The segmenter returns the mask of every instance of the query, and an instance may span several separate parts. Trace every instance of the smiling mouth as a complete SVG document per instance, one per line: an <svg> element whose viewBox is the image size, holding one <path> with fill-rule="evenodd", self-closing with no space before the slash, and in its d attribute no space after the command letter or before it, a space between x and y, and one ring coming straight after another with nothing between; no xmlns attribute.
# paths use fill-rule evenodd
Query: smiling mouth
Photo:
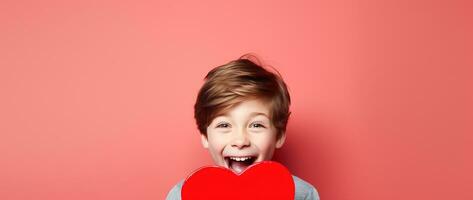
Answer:
<svg viewBox="0 0 473 200"><path fill-rule="evenodd" d="M228 167L229 168L233 170L233 171L237 173L241 173L243 171L248 167L254 163L256 159L256 156L227 156L229 157L224 157L226 163Z"/></svg>

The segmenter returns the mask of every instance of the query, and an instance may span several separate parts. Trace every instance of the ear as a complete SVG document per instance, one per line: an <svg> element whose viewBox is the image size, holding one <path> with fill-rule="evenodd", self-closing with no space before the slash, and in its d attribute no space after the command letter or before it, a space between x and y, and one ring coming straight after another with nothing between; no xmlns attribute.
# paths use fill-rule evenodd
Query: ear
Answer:
<svg viewBox="0 0 473 200"><path fill-rule="evenodd" d="M204 148L208 148L208 139L206 135L202 134L201 135L201 141L202 145Z"/></svg>
<svg viewBox="0 0 473 200"><path fill-rule="evenodd" d="M285 142L286 136L285 132L282 132L278 139L277 138L276 144L276 148L281 148Z"/></svg>

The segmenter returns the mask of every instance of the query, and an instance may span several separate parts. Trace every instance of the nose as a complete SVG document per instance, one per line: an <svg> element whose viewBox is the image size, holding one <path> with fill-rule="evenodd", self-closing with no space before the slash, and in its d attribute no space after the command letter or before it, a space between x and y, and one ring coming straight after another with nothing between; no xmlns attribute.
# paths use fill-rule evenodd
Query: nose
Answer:
<svg viewBox="0 0 473 200"><path fill-rule="evenodd" d="M234 147L241 149L241 148L248 147L250 144L250 140L249 140L247 132L243 130L239 131L236 131L236 133L234 133L234 136L231 143L231 146Z"/></svg>

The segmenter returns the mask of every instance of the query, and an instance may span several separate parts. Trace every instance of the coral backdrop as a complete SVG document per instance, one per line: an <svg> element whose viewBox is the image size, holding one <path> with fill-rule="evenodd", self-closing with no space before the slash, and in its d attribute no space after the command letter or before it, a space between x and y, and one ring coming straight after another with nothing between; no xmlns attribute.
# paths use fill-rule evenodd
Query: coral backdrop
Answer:
<svg viewBox="0 0 473 200"><path fill-rule="evenodd" d="M293 100L287 143L275 157L294 173L316 186L323 200L396 200L400 199L473 200L473 66L473 1L392 0L388 1L362 0L269 1L265 2L248 0L234 1L26 1L6 0L0 6L0 200L131 199L152 200L163 199L170 188L197 167L212 164L209 155L200 145L198 132L193 119L193 103L204 76L210 69L249 52L259 55L264 62L277 68L288 83Z"/></svg>

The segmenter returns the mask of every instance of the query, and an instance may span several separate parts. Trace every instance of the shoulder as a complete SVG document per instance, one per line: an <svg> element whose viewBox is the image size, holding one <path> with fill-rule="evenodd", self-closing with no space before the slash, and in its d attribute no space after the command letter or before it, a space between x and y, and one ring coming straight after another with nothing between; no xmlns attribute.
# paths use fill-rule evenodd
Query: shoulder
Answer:
<svg viewBox="0 0 473 200"><path fill-rule="evenodd" d="M295 186L295 200L318 200L320 199L317 191L314 186L313 186L309 183L298 177L293 175L293 178Z"/></svg>
<svg viewBox="0 0 473 200"><path fill-rule="evenodd" d="M169 191L169 193L167 195L166 200L181 200L181 192L182 186L184 182L184 180L183 180L179 182Z"/></svg>

